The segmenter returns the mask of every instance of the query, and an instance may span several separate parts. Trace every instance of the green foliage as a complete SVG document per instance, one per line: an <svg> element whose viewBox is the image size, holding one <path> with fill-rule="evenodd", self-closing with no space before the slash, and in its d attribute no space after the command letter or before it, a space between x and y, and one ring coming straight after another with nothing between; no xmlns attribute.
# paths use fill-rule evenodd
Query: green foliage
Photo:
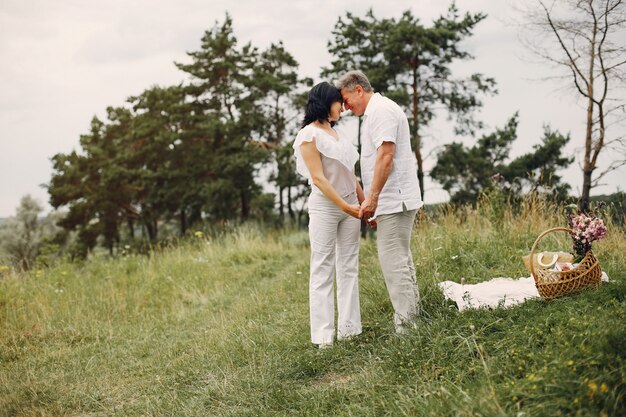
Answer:
<svg viewBox="0 0 626 417"><path fill-rule="evenodd" d="M444 146L443 150L439 152L437 163L431 172L432 178L442 184L443 188L451 195L451 201L457 203L476 203L483 193L487 193L494 187L499 187L501 192L509 196L518 196L530 192L550 195L558 201L565 201L569 184L561 183L561 177L557 175L557 171L568 166L574 159L562 156L565 146L569 140L569 135L565 136L546 127L541 144L535 145L532 152L510 159L509 155L512 144L517 138L518 115L516 113L503 128L498 128L492 133L483 135L472 148L456 142Z"/></svg>
<svg viewBox="0 0 626 417"><path fill-rule="evenodd" d="M68 230L77 230L79 245L76 255L82 256L95 246L98 235L104 237L106 247L112 250L113 246L119 239L119 225L130 208L132 188L124 181L125 165L119 161L120 151L126 149L124 141L130 129L131 116L129 111L121 108L108 108L110 124L106 124L95 117L92 121L90 134L81 135L80 143L84 153L72 152L68 154L58 154L52 157L53 174L48 187L51 205L56 208L67 207L68 212L65 218L60 221L60 225Z"/></svg>
<svg viewBox="0 0 626 417"><path fill-rule="evenodd" d="M5 260L19 270L28 270L39 265L46 265L58 256L60 245L64 243L63 240L59 240L59 229L55 222L58 218L58 213L52 213L42 218L43 206L30 195L25 195L21 200L15 216L5 220L0 225L0 266Z"/></svg>
<svg viewBox="0 0 626 417"><path fill-rule="evenodd" d="M446 15L438 17L430 26L426 26L408 10L399 18L377 19L370 8L364 19L347 12L345 18L339 18L333 31L334 38L329 42L329 50L334 57L331 65L322 71L323 76L339 75L348 70L359 69L367 75L376 91L383 93L396 101L406 109L411 127L412 139L418 166L418 176L422 193L424 192L422 157L422 130L430 124L435 116L435 109L442 106L446 109L450 117L455 119L457 132L472 132L482 124L474 119L473 112L481 106L480 95L495 93L495 81L481 74L473 74L465 79L453 78L451 65L458 60L473 59L470 54L462 50L461 42L471 36L476 25L487 16L481 13L460 15L456 5L452 2Z"/></svg>
<svg viewBox="0 0 626 417"><path fill-rule="evenodd" d="M600 201L606 203L604 211L603 209L604 214L603 218L611 218L614 223L626 225L626 193L622 191L617 192L609 195L598 195L591 198L592 202L590 205L590 209L594 209Z"/></svg>
<svg viewBox="0 0 626 417"><path fill-rule="evenodd" d="M244 220L249 217L251 200L258 191L254 178L258 165L267 161L269 155L263 147L258 146L258 136L265 126L261 103L262 93L255 83L256 67L259 56L257 49L250 44L239 47L232 28L232 19L227 15L224 22L216 25L204 34L200 50L188 53L192 60L190 64L176 64L179 68L191 76L190 84L183 89L193 106L193 110L202 116L198 123L189 125L190 135L205 138L207 147L198 156L206 156L204 163L210 172L212 181L200 190L193 190L196 195L203 195L206 199L202 207L211 219L229 219L238 215Z"/></svg>
<svg viewBox="0 0 626 417"><path fill-rule="evenodd" d="M377 91L386 92L390 89L390 84L393 80L393 75L389 73L389 66L382 53L386 43L385 31L390 29L389 22L380 20L374 16L371 8L363 19L347 11L345 18L340 16L332 32L333 37L328 43L328 50L334 58L329 67L323 68L321 73L323 77L339 76L348 70L359 69L367 75L373 88Z"/></svg>
<svg viewBox="0 0 626 417"><path fill-rule="evenodd" d="M294 176L293 159L285 154L290 144L293 102L299 99L297 92L300 84L296 71L298 64L279 42L262 51L249 44L240 47L233 32L232 19L227 14L224 23L218 23L202 37L201 49L188 54L192 62L176 65L190 77L187 83L169 87L152 87L128 99L129 107L107 108L107 120L93 119L90 132L81 136L81 151L52 157L54 171L48 189L53 207L67 207L68 215L60 222L64 229L77 232L77 243L73 247L72 254L84 258L101 240L112 255L123 245L134 243L136 230L142 231L144 244L155 245L172 222L178 222L180 235L184 235L190 227L203 220L212 223L236 220L247 221L252 215L268 221L268 197L261 194L259 170L273 163L278 170L274 178L279 188L282 214L284 190L288 194L287 209L292 214L292 188L296 199L301 196L302 182ZM254 201L263 202L253 208Z"/></svg>
<svg viewBox="0 0 626 417"><path fill-rule="evenodd" d="M296 173L292 146L295 135L295 128L299 126L306 103L308 93L302 89L312 86L312 80L299 78L296 71L298 65L294 58L285 50L282 42L272 45L265 51L260 54L260 60L256 67L255 81L265 96L263 104L263 114L268 122L264 129L267 147L270 151L274 168L269 179L277 187L278 201L278 222L282 224L286 210L290 220L294 223L295 217L294 204L308 195L309 187L306 181Z"/></svg>
<svg viewBox="0 0 626 417"><path fill-rule="evenodd" d="M308 322L308 235L301 231L273 232L247 225L211 235L196 234L177 247L154 251L150 256L127 255L116 259L96 258L82 264L61 263L49 269L9 275L0 280L0 322L0 415L254 415L267 416L308 415L530 416L563 415L620 415L626 406L626 350L623 324L626 319L626 285L623 262L626 240L623 228L609 223L609 235L593 248L611 281L598 289L546 302L534 299L514 308L458 312L442 295L436 284L444 280L479 282L498 276L527 276L520 257L527 254L536 236L548 227L565 222L562 213L545 201L524 201L517 215L507 207L505 227L499 230L477 209L440 211L435 218L424 218L415 230L412 248L420 285L422 314L416 329L404 337L394 336L391 307L376 256L375 241L363 241L360 256L360 287L364 334L352 340L336 343L332 349L320 351L310 345ZM567 235L557 242L569 247Z"/></svg>
<svg viewBox="0 0 626 417"><path fill-rule="evenodd" d="M411 100L417 99L417 103L405 103L411 110L413 131L417 132L419 126L427 126L434 117L434 109L437 104L443 104L451 116L456 118L456 127L459 132L471 131L476 126L482 126L472 118L472 111L480 106L479 93L494 93L495 81L480 74L474 74L463 80L453 78L450 65L457 60L465 60L474 58L470 54L460 48L460 43L472 34L477 24L487 17L481 13L460 15L457 7L453 2L445 15L435 19L431 27L426 27L409 11L404 12L400 19L388 22L390 29L384 51L384 55L395 78L394 85L395 89L409 92Z"/></svg>

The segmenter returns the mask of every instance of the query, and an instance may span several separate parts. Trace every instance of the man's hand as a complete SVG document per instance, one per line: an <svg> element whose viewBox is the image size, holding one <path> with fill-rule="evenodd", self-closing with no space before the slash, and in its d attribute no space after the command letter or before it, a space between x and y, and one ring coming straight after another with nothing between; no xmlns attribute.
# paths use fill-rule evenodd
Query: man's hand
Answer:
<svg viewBox="0 0 626 417"><path fill-rule="evenodd" d="M369 219L374 216L376 211L377 205L377 200L372 199L368 197L362 202L359 213L359 217L366 220L370 224Z"/></svg>

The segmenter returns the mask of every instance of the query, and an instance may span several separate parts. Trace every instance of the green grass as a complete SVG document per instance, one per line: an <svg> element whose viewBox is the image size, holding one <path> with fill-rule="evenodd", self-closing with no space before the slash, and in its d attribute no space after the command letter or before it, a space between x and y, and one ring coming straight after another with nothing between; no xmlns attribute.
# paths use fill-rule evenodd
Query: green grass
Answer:
<svg viewBox="0 0 626 417"><path fill-rule="evenodd" d="M626 287L625 268L626 238L622 228L611 225L608 238L594 244L594 251L612 281L600 288L546 302L537 299L511 309L459 311L438 291L437 283L444 280L479 282L496 276L527 276L520 257L528 252L538 233L564 221L543 204L527 202L520 214L495 221L489 207L422 220L415 230L412 246L422 297L422 313L417 330L401 338L394 335L391 319L392 312L376 257L375 243L370 239L362 243L360 263L361 305L365 332L359 337L319 352L310 344L308 321L308 238L306 232L269 232L251 227L211 238L194 238L176 247L154 252L151 256L132 255L116 259L93 259L81 265L64 263L45 270L21 274L7 273L0 280L0 415L157 415L198 416L217 415L490 416L625 415L626 406ZM570 249L567 235L545 239L545 249Z"/></svg>

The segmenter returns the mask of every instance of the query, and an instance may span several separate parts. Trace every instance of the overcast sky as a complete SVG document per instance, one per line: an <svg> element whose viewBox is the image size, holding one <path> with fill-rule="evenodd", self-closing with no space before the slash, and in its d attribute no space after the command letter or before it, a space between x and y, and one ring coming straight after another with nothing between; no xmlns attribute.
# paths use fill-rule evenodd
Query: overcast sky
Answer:
<svg viewBox="0 0 626 417"><path fill-rule="evenodd" d="M449 3L441 0L398 1L394 0L358 1L250 0L229 1L209 0L55 0L0 0L0 217L13 216L23 194L31 194L47 206L47 193L40 185L49 181L52 172L50 158L55 154L78 150L79 136L87 132L93 115L104 118L106 107L123 105L126 99L154 85L169 86L183 81L186 77L172 62L187 62L186 52L199 50L201 35L229 12L233 18L235 34L242 44L249 41L261 48L280 40L300 64L300 74L319 80L320 69L331 61L326 47L337 19L348 11L361 16L371 7L377 17L397 17L408 8L425 23L445 12ZM513 150L514 155L530 151L533 145L539 143L545 124L573 136L568 152L575 153L584 134L584 108L575 95L560 85L540 80L552 73L550 67L533 62L518 40L519 29L511 23L516 15L509 2L497 0L457 0L460 11L484 12L488 15L465 46L476 58L472 63L455 66L458 75L480 72L495 78L498 84L499 95L484 100L484 108L478 116L491 129L503 125L516 110L520 113L519 139ZM427 132L425 153L455 139L448 121L441 117ZM626 170L622 169L607 179L608 185L592 191L596 194L624 190ZM583 177L574 163L565 173L575 194L579 193ZM426 203L444 200L447 195L430 181L426 185ZM426 164L427 170L435 161L432 155Z"/></svg>

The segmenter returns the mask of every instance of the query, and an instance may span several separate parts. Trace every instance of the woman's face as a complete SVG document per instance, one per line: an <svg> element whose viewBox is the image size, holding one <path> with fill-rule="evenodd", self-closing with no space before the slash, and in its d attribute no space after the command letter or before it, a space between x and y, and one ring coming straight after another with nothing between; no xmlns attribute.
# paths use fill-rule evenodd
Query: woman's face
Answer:
<svg viewBox="0 0 626 417"><path fill-rule="evenodd" d="M341 101L337 101L331 104L329 115L329 121L335 122L339 120L340 118L341 112L343 111L343 107Z"/></svg>

